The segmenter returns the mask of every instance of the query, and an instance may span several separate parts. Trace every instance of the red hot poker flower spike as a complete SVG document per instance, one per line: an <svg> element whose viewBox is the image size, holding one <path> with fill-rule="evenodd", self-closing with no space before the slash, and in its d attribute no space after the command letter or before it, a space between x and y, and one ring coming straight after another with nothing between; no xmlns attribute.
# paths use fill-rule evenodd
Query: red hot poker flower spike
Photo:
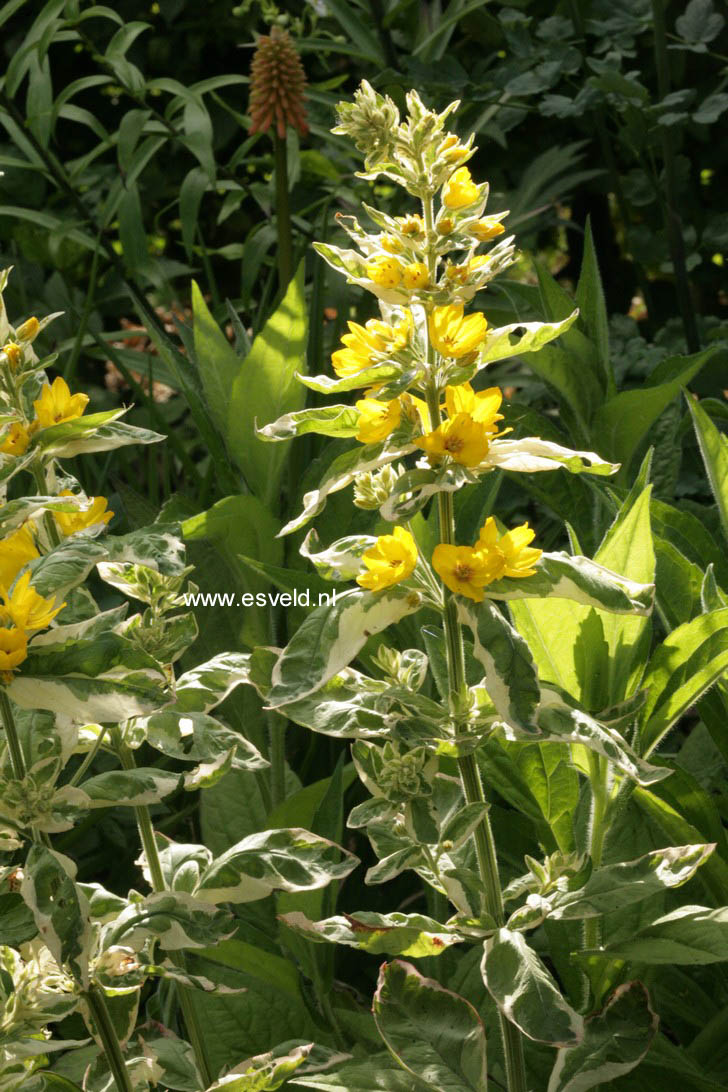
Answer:
<svg viewBox="0 0 728 1092"><path fill-rule="evenodd" d="M273 26L269 36L260 36L252 61L249 110L252 122L250 133L265 132L274 124L279 138L284 140L287 125L294 126L302 136L308 132L304 102L306 79L302 64L289 33L278 26Z"/></svg>

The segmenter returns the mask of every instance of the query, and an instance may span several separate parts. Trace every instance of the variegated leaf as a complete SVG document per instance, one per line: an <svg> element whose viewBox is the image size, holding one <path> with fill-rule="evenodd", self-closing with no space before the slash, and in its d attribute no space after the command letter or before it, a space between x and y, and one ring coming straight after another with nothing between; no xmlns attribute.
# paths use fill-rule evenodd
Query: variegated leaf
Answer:
<svg viewBox="0 0 728 1092"><path fill-rule="evenodd" d="M342 438L355 436L358 430L359 413L352 405L330 405L291 412L255 431L260 440L279 441L311 433Z"/></svg>
<svg viewBox="0 0 728 1092"><path fill-rule="evenodd" d="M462 934L423 915L398 913L382 914L365 911L328 918L317 922L310 921L303 913L297 911L281 915L281 920L289 927L314 942L325 942L342 944L375 954L383 954L415 958L439 955L449 947L466 939Z"/></svg>
<svg viewBox="0 0 728 1092"><path fill-rule="evenodd" d="M609 570L586 557L572 556L563 552L543 553L537 564L534 575L527 578L503 578L488 585L487 594L489 598L500 600L535 598L563 598L617 613L648 614L653 606L654 585L637 583Z"/></svg>

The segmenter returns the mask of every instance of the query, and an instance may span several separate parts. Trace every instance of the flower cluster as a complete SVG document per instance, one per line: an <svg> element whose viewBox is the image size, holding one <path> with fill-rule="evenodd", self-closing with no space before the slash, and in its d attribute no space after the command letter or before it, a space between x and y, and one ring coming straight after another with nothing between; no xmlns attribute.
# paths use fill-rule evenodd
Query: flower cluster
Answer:
<svg viewBox="0 0 728 1092"><path fill-rule="evenodd" d="M0 446L0 453L16 456L23 455L29 447L33 435L40 430L68 422L82 416L89 402L89 397L84 393L72 394L64 379L59 376L54 379L53 384L44 383L39 399L32 401L35 414L32 419L17 420L12 422ZM10 359L7 354L7 344L2 351L6 354L6 358Z"/></svg>

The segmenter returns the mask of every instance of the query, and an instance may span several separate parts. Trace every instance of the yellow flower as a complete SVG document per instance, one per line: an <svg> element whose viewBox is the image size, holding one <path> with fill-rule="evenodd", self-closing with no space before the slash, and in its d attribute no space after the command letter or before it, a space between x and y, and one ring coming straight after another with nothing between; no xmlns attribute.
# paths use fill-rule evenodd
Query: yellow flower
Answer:
<svg viewBox="0 0 728 1092"><path fill-rule="evenodd" d="M487 327L487 321L481 312L476 312L464 317L464 309L462 304L435 307L429 317L428 324L431 341L436 350L446 357L459 358L475 350L485 338Z"/></svg>
<svg viewBox="0 0 728 1092"><path fill-rule="evenodd" d="M454 220L450 217L441 217L438 221L436 226L439 233L443 235L449 235L454 229Z"/></svg>
<svg viewBox="0 0 728 1092"><path fill-rule="evenodd" d="M366 270L366 275L375 285L386 288L394 288L398 286L402 278L402 267L394 258L378 257L367 263Z"/></svg>
<svg viewBox="0 0 728 1092"><path fill-rule="evenodd" d="M396 526L391 535L379 536L375 544L361 556L367 570L357 577L357 583L362 587L372 591L379 591L398 583L410 576L416 565L418 553L413 537L404 527Z"/></svg>
<svg viewBox="0 0 728 1092"><path fill-rule="evenodd" d="M360 414L356 439L365 444L381 442L400 425L402 409L399 399L387 402L382 402L372 398L366 398L356 402L356 407Z"/></svg>
<svg viewBox="0 0 728 1092"><path fill-rule="evenodd" d="M31 527L26 523L0 541L0 585L7 587L11 586L20 570L32 560L40 556L36 546Z"/></svg>
<svg viewBox="0 0 728 1092"><path fill-rule="evenodd" d="M337 350L332 356L332 365L335 372L342 379L354 375L375 363L378 357L388 352L397 352L407 344L412 323L411 313L407 312L404 318L394 326L377 319L369 319L364 327L349 320L348 325L350 332L342 337L342 343L346 348Z"/></svg>
<svg viewBox="0 0 728 1092"><path fill-rule="evenodd" d="M464 284L467 280L469 271L469 267L468 263L456 264L448 261L445 270L445 274L446 278L459 284Z"/></svg>
<svg viewBox="0 0 728 1092"><path fill-rule="evenodd" d="M27 658L27 634L21 629L4 627L0 627L0 673L7 673L11 671Z"/></svg>
<svg viewBox="0 0 728 1092"><path fill-rule="evenodd" d="M491 218L483 218L470 225L468 232L480 242L485 242L503 233L505 229L502 223Z"/></svg>
<svg viewBox="0 0 728 1092"><path fill-rule="evenodd" d="M441 544L435 548L432 557L433 567L445 585L453 592L480 603L484 597L483 588L496 579L499 574L491 558L470 547Z"/></svg>
<svg viewBox="0 0 728 1092"><path fill-rule="evenodd" d="M399 229L404 235L410 236L419 235L424 233L424 222L422 217L418 214L411 214L406 216L396 218Z"/></svg>
<svg viewBox="0 0 728 1092"><path fill-rule="evenodd" d="M23 351L21 346L15 342L8 342L3 346L1 351L7 359L13 371L17 370L23 358Z"/></svg>
<svg viewBox="0 0 728 1092"><path fill-rule="evenodd" d="M402 252L403 246L400 240L396 236L390 235L383 235L380 240L382 248L389 254L398 254Z"/></svg>
<svg viewBox="0 0 728 1092"><path fill-rule="evenodd" d="M30 341L37 335L40 325L37 317L33 316L26 320L16 331L17 338L22 341Z"/></svg>
<svg viewBox="0 0 728 1092"><path fill-rule="evenodd" d="M42 598L30 585L31 574L27 571L17 581L11 594L5 587L0 587L4 605L0 610L2 620L10 620L20 629L31 631L46 628L52 620L66 604L54 607L55 600Z"/></svg>
<svg viewBox="0 0 728 1092"><path fill-rule="evenodd" d="M466 382L458 386L447 386L446 391L446 405L448 416L453 417L460 413L467 413L477 422L483 425L487 433L491 435L497 434L498 428L496 422L503 420L503 416L498 411L502 402L502 391L497 387L492 387L483 391L475 392L470 383Z"/></svg>
<svg viewBox="0 0 728 1092"><path fill-rule="evenodd" d="M424 287L429 283L429 273L426 265L421 262L415 262L405 266L402 277L403 284L406 289L413 290Z"/></svg>
<svg viewBox="0 0 728 1092"><path fill-rule="evenodd" d="M86 511L62 512L55 512L54 517L62 533L67 536L87 529L101 523L106 525L115 514L107 508L108 501L104 496L89 498L91 505ZM72 491L67 489L60 492L59 497L73 496Z"/></svg>
<svg viewBox="0 0 728 1092"><path fill-rule="evenodd" d="M89 401L89 397L84 392L71 395L70 390L64 379L58 375L51 386L47 383L43 386L40 398L33 403L36 413L36 427L45 428L81 417Z"/></svg>
<svg viewBox="0 0 728 1092"><path fill-rule="evenodd" d="M443 188L442 195L443 204L450 209L457 210L471 205L478 199L479 191L473 180L469 170L465 165L455 171Z"/></svg>
<svg viewBox="0 0 728 1092"><path fill-rule="evenodd" d="M485 459L489 448L488 431L482 423L474 420L468 413L458 413L454 417L446 419L437 429L414 441L416 445L424 450L432 459L448 455L456 462L467 467L477 466Z"/></svg>
<svg viewBox="0 0 728 1092"><path fill-rule="evenodd" d="M476 550L480 553L493 559L493 563L501 565L498 577L504 576L518 578L534 575L536 571L533 567L542 555L542 550L528 546L535 536L535 532L525 523L500 536L494 518L489 516L480 532Z"/></svg>
<svg viewBox="0 0 728 1092"><path fill-rule="evenodd" d="M466 267L469 274L473 275L478 273L478 271L487 266L490 261L489 255L479 255L474 257L468 262Z"/></svg>
<svg viewBox="0 0 728 1092"><path fill-rule="evenodd" d="M22 455L27 450L30 440L30 435L27 428L18 422L11 424L8 432L4 440L0 446L0 452L16 456Z"/></svg>

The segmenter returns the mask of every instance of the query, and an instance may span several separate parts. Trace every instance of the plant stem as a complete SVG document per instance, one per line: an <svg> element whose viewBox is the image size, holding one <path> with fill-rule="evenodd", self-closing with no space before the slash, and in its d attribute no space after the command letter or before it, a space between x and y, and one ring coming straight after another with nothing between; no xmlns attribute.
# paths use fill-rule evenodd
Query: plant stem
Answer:
<svg viewBox="0 0 728 1092"><path fill-rule="evenodd" d="M4 687L0 685L0 715L5 728L8 744L8 750L10 757L13 774L16 780L21 781L26 777L27 770L12 710L11 704ZM33 842L40 842L50 848L51 844L49 836L46 831L38 831L36 827L31 827Z"/></svg>
<svg viewBox="0 0 728 1092"><path fill-rule="evenodd" d="M48 495L48 487L46 474L40 462L35 461L30 464L30 469L34 479L38 495L43 496ZM43 522L50 544L54 548L60 545L61 539L57 526L52 513L47 511L43 515Z"/></svg>
<svg viewBox="0 0 728 1092"><path fill-rule="evenodd" d="M665 190L663 208L666 229L668 235L678 303L689 353L696 353L700 348L700 342L686 264L685 245L681 222L678 212L677 177L673 136L667 126L660 126L663 131L661 139L665 174ZM665 0L652 0L654 48L657 76L657 90L660 101L669 94L670 86L669 63L664 8Z"/></svg>
<svg viewBox="0 0 728 1092"><path fill-rule="evenodd" d="M68 784L71 788L77 785L93 762L101 746L107 730L107 726L103 725L93 745L82 761L76 771L70 779Z"/></svg>
<svg viewBox="0 0 728 1092"><path fill-rule="evenodd" d="M82 995L87 1005L100 1040L116 1085L118 1092L133 1092L132 1084L126 1066L116 1032L111 1019L103 992L96 986L90 986Z"/></svg>
<svg viewBox="0 0 728 1092"><path fill-rule="evenodd" d="M287 162L287 143L274 132L273 137L275 160L275 180L278 246L279 294L283 297L291 280L293 268L291 222L290 215Z"/></svg>
<svg viewBox="0 0 728 1092"><path fill-rule="evenodd" d="M443 587L444 602L443 615L450 693L450 714L457 734L466 715L469 703L462 632L457 616L455 598L449 589ZM500 927L505 922L495 843L487 812L473 833L479 871L484 891L484 909ZM508 1092L527 1092L521 1033L499 1010L500 1027L503 1043ZM469 803L486 803L476 759L472 753L457 759L465 799ZM436 429L441 421L439 388L435 375L435 356L425 321L429 383L427 391L427 398L431 429ZM455 526L452 493L439 492L438 500L440 543L455 544ZM430 283L436 283L437 257L434 245L433 203L431 197L423 202L428 267Z"/></svg>
<svg viewBox="0 0 728 1092"><path fill-rule="evenodd" d="M589 835L589 852L594 868L598 868L601 863L606 827L606 820L609 802L607 780L608 768L606 759L590 751L588 757L592 798L592 806ZM584 947L588 949L600 947L602 939L602 922L600 916L584 920Z"/></svg>
<svg viewBox="0 0 728 1092"><path fill-rule="evenodd" d="M184 1021L200 1075L206 1087L213 1083L214 1077L206 1054L201 1026L192 1000L190 988L178 983L177 988ZM146 805L139 805L134 808L141 844L150 874L152 887L155 892L162 892L167 890L149 809ZM116 747L122 766L128 770L136 769L136 765L132 750L122 742ZM172 955L173 960L181 970L186 970L186 961L183 951Z"/></svg>

